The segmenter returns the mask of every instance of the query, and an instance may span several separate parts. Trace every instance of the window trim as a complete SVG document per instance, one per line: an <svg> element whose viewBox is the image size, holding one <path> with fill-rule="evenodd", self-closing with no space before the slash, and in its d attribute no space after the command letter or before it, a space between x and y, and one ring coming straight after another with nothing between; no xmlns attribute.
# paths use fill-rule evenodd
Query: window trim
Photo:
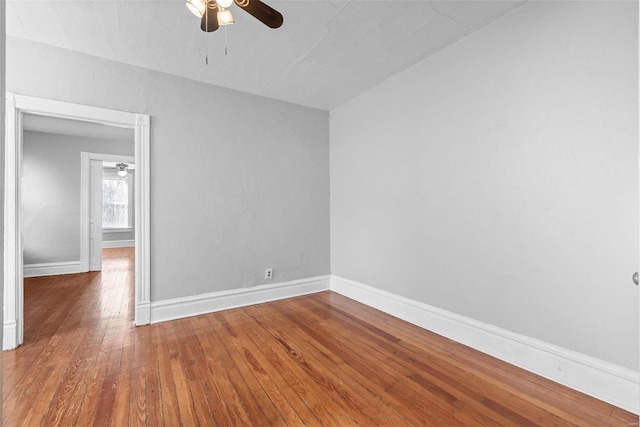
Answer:
<svg viewBox="0 0 640 427"><path fill-rule="evenodd" d="M115 227L105 228L103 226L102 232L108 234L113 233L117 233L132 232L134 231L133 227L125 227L119 228Z"/></svg>

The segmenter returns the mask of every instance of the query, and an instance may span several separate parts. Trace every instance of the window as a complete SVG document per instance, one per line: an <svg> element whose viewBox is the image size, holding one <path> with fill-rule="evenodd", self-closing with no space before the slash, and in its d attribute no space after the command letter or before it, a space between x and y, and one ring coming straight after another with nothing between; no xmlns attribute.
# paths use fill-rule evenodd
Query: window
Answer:
<svg viewBox="0 0 640 427"><path fill-rule="evenodd" d="M108 175L103 176L102 224L104 229L127 229L132 227L131 210L130 206L131 202L129 183L129 177L123 177Z"/></svg>

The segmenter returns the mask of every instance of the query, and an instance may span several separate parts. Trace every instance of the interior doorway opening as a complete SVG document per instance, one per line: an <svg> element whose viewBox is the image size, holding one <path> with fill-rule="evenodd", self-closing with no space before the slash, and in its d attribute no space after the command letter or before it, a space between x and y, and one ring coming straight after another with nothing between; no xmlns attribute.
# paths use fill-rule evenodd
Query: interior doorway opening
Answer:
<svg viewBox="0 0 640 427"><path fill-rule="evenodd" d="M29 114L23 114L23 170L21 186L23 256L23 272L25 278L78 273L100 270L102 226L102 191L103 171L114 174L124 191L129 191L128 181L132 179L133 172L130 167L124 168L124 177L118 176L113 167L103 169L103 160L126 161L133 166L134 160L134 134L132 129L120 128L98 124ZM129 227L129 233L120 233L133 243L133 217L127 218L124 226ZM115 208L133 213L133 199L127 199ZM95 177L89 170L95 166ZM93 151L110 154L93 154Z"/></svg>
<svg viewBox="0 0 640 427"><path fill-rule="evenodd" d="M100 271L102 267L102 249L106 247L110 248L135 246L135 225L134 221L135 213L135 157L101 153L81 152L81 189L82 199L81 206L85 208L81 212L81 220L83 248L82 256L88 260L88 271Z"/></svg>
<svg viewBox="0 0 640 427"><path fill-rule="evenodd" d="M5 183L4 193L5 213L4 290L3 349L12 349L21 344L24 340L23 237L22 179L23 175L23 132L25 115L29 115L70 120L86 123L99 124L119 128L134 129L134 158L137 171L135 185L135 291L135 325L148 324L150 319L150 247L149 178L149 115L131 113L8 93L6 98Z"/></svg>

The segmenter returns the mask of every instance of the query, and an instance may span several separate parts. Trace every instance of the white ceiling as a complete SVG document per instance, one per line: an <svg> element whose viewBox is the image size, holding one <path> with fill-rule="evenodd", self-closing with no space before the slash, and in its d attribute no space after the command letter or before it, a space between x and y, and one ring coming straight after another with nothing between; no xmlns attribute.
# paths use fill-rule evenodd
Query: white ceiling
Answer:
<svg viewBox="0 0 640 427"><path fill-rule="evenodd" d="M30 114L25 114L23 118L23 129L26 131L40 132L103 139L113 141L117 141L134 142L134 134L133 129L121 128L114 126L109 126L96 123L91 123L82 121L48 117Z"/></svg>
<svg viewBox="0 0 640 427"><path fill-rule="evenodd" d="M183 0L155 0L121 1L94 0L58 1L7 0L7 35L23 38L229 88L313 107L329 110L475 31L525 2L509 0L437 1L421 0L397 1L264 0L284 15L284 25L278 29L270 29L234 5L230 7L237 23L207 34L199 30L199 20L188 11Z"/></svg>

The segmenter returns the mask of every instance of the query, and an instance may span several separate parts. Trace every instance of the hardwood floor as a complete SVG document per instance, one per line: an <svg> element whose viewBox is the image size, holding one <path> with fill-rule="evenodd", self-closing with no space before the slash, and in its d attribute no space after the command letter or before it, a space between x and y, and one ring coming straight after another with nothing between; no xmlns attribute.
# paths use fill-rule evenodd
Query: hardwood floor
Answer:
<svg viewBox="0 0 640 427"><path fill-rule="evenodd" d="M5 426L173 425L335 425L399 426L406 425L566 425L623 426L636 424L639 417L541 378L331 292L302 297L137 328L133 327L133 253L131 249L106 249L103 272L26 279L25 283L25 345L3 354L3 419Z"/></svg>

